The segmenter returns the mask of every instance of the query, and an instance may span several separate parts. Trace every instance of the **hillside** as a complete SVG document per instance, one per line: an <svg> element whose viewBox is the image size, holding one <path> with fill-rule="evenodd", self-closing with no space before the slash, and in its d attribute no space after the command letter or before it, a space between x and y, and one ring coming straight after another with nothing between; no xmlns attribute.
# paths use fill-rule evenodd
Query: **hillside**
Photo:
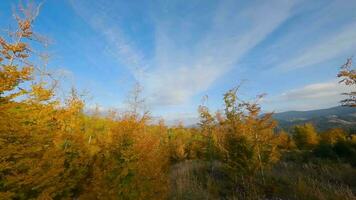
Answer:
<svg viewBox="0 0 356 200"><path fill-rule="evenodd" d="M291 128L292 126L309 122L314 124L317 129L321 131L331 128L340 127L348 130L351 129L356 129L356 108L338 106L333 108L315 110L305 111L289 111L285 112L277 113L273 115L274 119L278 120L280 128L283 128L287 130Z"/></svg>

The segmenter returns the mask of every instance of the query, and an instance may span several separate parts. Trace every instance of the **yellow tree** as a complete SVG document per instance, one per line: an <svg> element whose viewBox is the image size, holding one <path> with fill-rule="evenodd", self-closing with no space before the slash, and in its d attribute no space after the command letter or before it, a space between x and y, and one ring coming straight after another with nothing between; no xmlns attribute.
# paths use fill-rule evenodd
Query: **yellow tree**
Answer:
<svg viewBox="0 0 356 200"><path fill-rule="evenodd" d="M343 141L346 140L346 135L345 131L340 128L335 128L328 130L320 135L320 142L324 143L325 144L330 144L332 145L339 141Z"/></svg>
<svg viewBox="0 0 356 200"><path fill-rule="evenodd" d="M239 99L237 95L237 88L228 91L224 96L225 106L225 120L219 120L221 125L220 129L224 134L220 147L224 153L224 161L232 171L236 177L241 176L243 183L244 177L251 180L258 171L263 178L264 176L264 168L268 167L273 163L278 160L279 156L277 145L277 138L273 131L277 123L272 118L272 113L266 114L261 116L260 112L261 110L257 102L246 102Z"/></svg>
<svg viewBox="0 0 356 200"><path fill-rule="evenodd" d="M17 31L9 34L12 38L14 42L10 42L6 41L4 37L0 37L0 48L1 46L0 55L0 101L4 101L7 99L11 99L23 93L23 88L18 88L19 84L32 78L33 66L25 60L30 56L30 48L28 44L22 41L27 40L32 40L33 33L32 30L32 22L36 17L38 13L27 11L28 12L23 12L24 16L15 15L18 27ZM14 91L12 94L5 95L4 92ZM19 91L15 92L14 89L19 89Z"/></svg>
<svg viewBox="0 0 356 200"><path fill-rule="evenodd" d="M295 144L291 136L283 130L278 133L278 147L281 149L285 150L289 150L295 148Z"/></svg>
<svg viewBox="0 0 356 200"><path fill-rule="evenodd" d="M293 134L293 138L297 147L300 149L305 149L309 150L315 147L319 142L319 137L314 127L311 123L307 123L303 125L298 125L294 127Z"/></svg>
<svg viewBox="0 0 356 200"><path fill-rule="evenodd" d="M135 116L123 115L120 119L106 122L111 124L109 130L106 134L97 135L95 143L100 148L93 155L92 164L90 167L91 171L86 183L84 185L84 192L78 197L81 199L164 199L167 193L167 182L168 158L167 145L165 141L167 141L167 135L161 132L165 129L161 127L149 127L146 120L138 120Z"/></svg>
<svg viewBox="0 0 356 200"><path fill-rule="evenodd" d="M22 102L13 101L13 99L28 92L27 90L19 87L20 84L31 79L33 71L33 66L27 63L27 59L30 55L30 48L28 43L23 42L31 40L33 35L32 28L32 23L38 13L27 10L20 15L15 15L18 28L15 32L9 35L13 42L6 41L4 37L0 37L0 107L0 152L1 156L0 165L0 178L1 182L0 191L1 196L10 197L23 194L16 194L16 191L21 188L26 190L26 177L23 172L29 169L32 163L31 157L36 157L43 152L42 148L38 148L38 143L40 139L44 143L48 143L48 138L44 136L40 136L32 137L32 135L28 134L36 123L32 120L33 118L30 112L25 113L26 110L29 111L33 109ZM34 91L36 95L36 87Z"/></svg>
<svg viewBox="0 0 356 200"><path fill-rule="evenodd" d="M25 6L20 6L21 14L15 15L18 26L16 32L10 34L11 42L6 41L4 37L0 38L1 53L0 66L0 155L0 196L10 199L55 198L64 198L75 195L74 189L78 189L78 184L85 175L85 166L87 162L86 147L81 145L81 134L73 135L81 130L79 124L73 125L77 120L70 120L74 118L80 119L80 101L70 101L66 108L59 108L59 102L53 100L53 89L46 89L46 83L41 81L20 85L29 80L36 80L34 70L41 70L27 60L33 55L29 44L38 38L32 32L32 24L39 11L39 7L29 4ZM27 94L20 98L15 98Z"/></svg>
<svg viewBox="0 0 356 200"><path fill-rule="evenodd" d="M218 153L219 155L218 148L218 136L216 131L216 127L217 125L215 117L211 114L208 107L204 105L200 105L202 106L199 106L198 111L200 116L200 120L199 124L201 131L201 132L204 137L204 145L205 157L212 165L212 161L218 158ZM209 97L205 96L203 101L205 101L209 100L207 98Z"/></svg>

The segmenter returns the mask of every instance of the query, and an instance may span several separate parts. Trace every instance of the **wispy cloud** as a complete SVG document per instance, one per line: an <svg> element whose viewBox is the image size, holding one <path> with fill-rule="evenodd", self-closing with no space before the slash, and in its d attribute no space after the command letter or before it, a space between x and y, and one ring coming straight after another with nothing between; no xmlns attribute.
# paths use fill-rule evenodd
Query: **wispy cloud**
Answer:
<svg viewBox="0 0 356 200"><path fill-rule="evenodd" d="M234 64L238 63L239 59L250 50L262 41L291 15L291 9L296 1L280 1L274 0L266 2L256 2L256 4L237 4L232 1L220 1L216 9L211 9L212 15L175 15L173 8L165 8L156 13L170 12L170 16L164 19L154 14L147 14L147 17L151 17L155 28L154 58L146 58L133 44L130 38L121 31L120 19L111 20L108 14L110 7L100 6L93 6L87 7L85 1L72 1L73 9L95 29L103 34L109 45L109 51L121 62L131 69L136 78L143 83L149 97L148 101L155 105L180 105L188 102L195 95L207 90L211 85L215 81L230 70ZM201 21L207 22L207 27L201 27ZM195 31L201 29L206 31Z"/></svg>
<svg viewBox="0 0 356 200"><path fill-rule="evenodd" d="M334 34L322 37L322 39L316 39L320 41L310 46L307 46L303 52L299 55L278 65L277 70L281 70L285 71L316 65L334 58L344 53L349 53L355 48L356 44L356 23L353 23L334 33Z"/></svg>
<svg viewBox="0 0 356 200"><path fill-rule="evenodd" d="M105 51L116 59L122 64L129 68L136 79L140 78L142 71L146 65L144 57L141 51L132 45L129 38L124 34L120 26L120 16L113 16L109 11L113 8L109 6L116 4L111 4L105 1L80 1L70 0L72 7L77 14L90 25L93 29L102 34L104 38L102 42L106 43L106 47Z"/></svg>
<svg viewBox="0 0 356 200"><path fill-rule="evenodd" d="M351 88L338 83L337 79L331 81L311 84L295 89L282 93L282 94L269 97L264 100L263 103L267 109L279 108L275 111L297 110L308 110L312 109L325 108L338 105L340 100L344 98L341 94L345 92L350 92Z"/></svg>
<svg viewBox="0 0 356 200"><path fill-rule="evenodd" d="M253 4L246 6L242 5L230 4L232 2L224 2L219 5L214 14L210 20L210 27L206 27L208 31L202 34L196 43L184 45L180 45L176 38L170 37L167 33L171 32L172 27L177 26L177 20L165 21L163 26L158 22L155 62L155 66L154 70L148 72L144 83L152 94L152 102L171 105L178 104L184 104L193 96L208 89L211 84L231 69L239 60L246 53L262 41L274 30L289 17L291 13L291 9L294 4L292 1L270 1L265 3ZM182 30L177 30L179 34L189 35L196 24L190 24L188 29ZM268 19L264 16L267 12L269 16ZM194 19L186 19L187 22Z"/></svg>
<svg viewBox="0 0 356 200"><path fill-rule="evenodd" d="M136 79L142 83L146 92L147 102L152 106L189 106L194 96L199 95L209 89L214 82L223 77L232 69L238 67L238 63L246 56L254 60L249 54L253 49L272 37L273 44L268 43L265 50L263 59L258 60L262 65L269 62L276 66L273 70L284 71L316 65L345 54L353 50L356 45L356 24L348 21L335 25L334 17L325 18L326 13L331 13L336 16L338 22L344 17L338 14L346 7L335 2L328 5L319 10L315 8L306 12L313 14L303 16L297 23L294 17L301 13L305 13L306 1L273 0L266 2L257 1L250 3L231 1L218 1L208 6L202 2L193 1L188 4L183 2L157 2L158 6L152 6L140 13L150 24L150 32L153 36L148 54L137 42L137 35L133 37L127 32L124 20L117 10L121 2L110 4L103 1L94 1L72 0L72 5L75 11L95 30L103 35L103 40L107 45L106 51L130 70ZM294 109L302 110L336 105L345 89L335 81L307 85L266 99L264 103L268 108L281 110ZM273 33L281 28L289 30L275 38ZM324 30L328 26L337 28L337 30ZM268 55L273 55L274 61L267 60ZM303 25L311 25L309 29L303 30ZM321 36L315 39L309 38L316 35Z"/></svg>

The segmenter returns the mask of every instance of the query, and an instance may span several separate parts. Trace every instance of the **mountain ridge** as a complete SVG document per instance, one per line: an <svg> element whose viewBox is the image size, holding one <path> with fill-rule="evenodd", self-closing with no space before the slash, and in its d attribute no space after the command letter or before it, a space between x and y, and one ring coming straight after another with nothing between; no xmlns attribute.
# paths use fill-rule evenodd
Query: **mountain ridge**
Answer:
<svg viewBox="0 0 356 200"><path fill-rule="evenodd" d="M315 126L317 130L322 131L331 128L341 128L349 130L352 129L352 130L356 129L356 108L346 107L341 106L331 107L331 108L311 110L305 111L289 111L277 113L273 114L273 118L279 122L279 127L286 130L290 130L293 126L307 123L311 123Z"/></svg>

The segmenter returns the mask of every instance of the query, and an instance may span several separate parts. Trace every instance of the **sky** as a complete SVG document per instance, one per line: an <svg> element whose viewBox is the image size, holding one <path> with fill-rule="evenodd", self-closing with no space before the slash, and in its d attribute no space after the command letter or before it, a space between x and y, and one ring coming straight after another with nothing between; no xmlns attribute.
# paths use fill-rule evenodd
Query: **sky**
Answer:
<svg viewBox="0 0 356 200"><path fill-rule="evenodd" d="M49 38L51 42L47 50L51 56L48 69L66 75L62 83L63 91L73 86L86 93L88 108L98 104L103 109L124 107L129 93L137 82L142 85L147 107L154 116L160 116L169 121L188 121L197 118L197 108L204 96L208 96L207 105L213 110L223 107L222 94L237 85L242 85L237 95L247 100L252 100L259 94L268 94L260 101L263 111L309 110L336 106L343 97L339 94L351 89L338 84L336 74L347 58L356 54L356 0L350 0L243 0L114 0L46 0L34 24L34 31ZM18 1L14 0L0 0L0 27L8 27L13 24L12 9ZM3 28L0 33L4 34Z"/></svg>

